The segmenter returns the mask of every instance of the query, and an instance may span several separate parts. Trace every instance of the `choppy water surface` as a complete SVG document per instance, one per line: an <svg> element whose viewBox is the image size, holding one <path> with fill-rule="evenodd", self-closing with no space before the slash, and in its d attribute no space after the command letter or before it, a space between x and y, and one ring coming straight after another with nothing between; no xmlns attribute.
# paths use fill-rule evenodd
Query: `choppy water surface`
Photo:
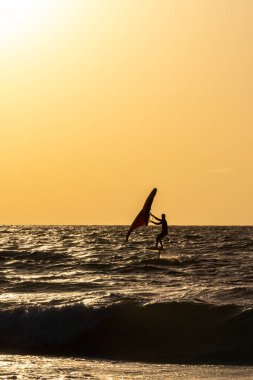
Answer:
<svg viewBox="0 0 253 380"><path fill-rule="evenodd" d="M124 238L128 227L120 226L0 226L0 282L1 286L0 303L0 349L3 354L51 355L81 358L93 357L110 360L141 361L148 363L192 363L241 364L252 365L253 361L253 265L252 261L253 243L253 227L171 227L168 239L164 241L165 248L159 260L153 246L157 229L152 227L143 228L132 234L127 245Z"/></svg>

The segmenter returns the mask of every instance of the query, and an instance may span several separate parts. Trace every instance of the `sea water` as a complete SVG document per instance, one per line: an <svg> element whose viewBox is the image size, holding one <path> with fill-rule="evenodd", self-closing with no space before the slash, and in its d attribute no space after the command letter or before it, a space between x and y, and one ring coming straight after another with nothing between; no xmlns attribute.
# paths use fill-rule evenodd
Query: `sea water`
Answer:
<svg viewBox="0 0 253 380"><path fill-rule="evenodd" d="M172 226L164 243L165 249L158 254L154 247L155 235L160 231L155 227L139 228L130 237L129 242L125 244L126 226L0 226L0 378L7 379L154 379L186 378L191 379L253 378L253 310L252 306L253 286L253 227L222 227Z"/></svg>

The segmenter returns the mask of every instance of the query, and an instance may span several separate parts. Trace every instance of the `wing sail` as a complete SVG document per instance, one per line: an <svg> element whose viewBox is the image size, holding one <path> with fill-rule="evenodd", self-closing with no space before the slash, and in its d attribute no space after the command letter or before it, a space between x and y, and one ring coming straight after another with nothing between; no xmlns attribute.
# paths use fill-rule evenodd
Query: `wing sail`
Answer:
<svg viewBox="0 0 253 380"><path fill-rule="evenodd" d="M138 214L131 225L127 233L126 238L126 242L127 242L130 235L133 230L139 227L143 226L147 226L149 221L149 217L150 211L154 197L155 197L157 190L155 187L151 192L146 200L142 209Z"/></svg>

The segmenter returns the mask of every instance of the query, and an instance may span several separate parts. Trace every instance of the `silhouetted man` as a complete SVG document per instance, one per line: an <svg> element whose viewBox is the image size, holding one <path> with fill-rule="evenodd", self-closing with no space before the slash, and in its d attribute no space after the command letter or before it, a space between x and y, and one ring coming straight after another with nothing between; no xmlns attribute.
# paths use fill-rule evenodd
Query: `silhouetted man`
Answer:
<svg viewBox="0 0 253 380"><path fill-rule="evenodd" d="M168 227L167 222L165 216L165 214L162 214L162 219L158 218L150 213L151 216L158 221L159 222L157 222L150 220L151 223L158 225L162 224L162 231L161 233L157 235L156 240L156 248L158 248L158 244L160 241L161 249L163 249L162 239L167 235L168 235Z"/></svg>

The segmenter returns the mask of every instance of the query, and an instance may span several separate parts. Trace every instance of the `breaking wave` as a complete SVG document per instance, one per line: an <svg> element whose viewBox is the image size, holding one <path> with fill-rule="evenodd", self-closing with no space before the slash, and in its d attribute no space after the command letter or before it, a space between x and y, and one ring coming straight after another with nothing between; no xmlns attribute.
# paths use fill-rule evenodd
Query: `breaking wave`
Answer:
<svg viewBox="0 0 253 380"><path fill-rule="evenodd" d="M132 302L120 302L108 306L98 307L88 307L81 304L77 304L61 307L21 307L10 310L1 310L0 315L0 346L1 352L28 354L86 356L123 360L171 363L226 363L253 364L253 309L244 310L234 305L215 306L207 303L187 302L154 303L144 305Z"/></svg>

